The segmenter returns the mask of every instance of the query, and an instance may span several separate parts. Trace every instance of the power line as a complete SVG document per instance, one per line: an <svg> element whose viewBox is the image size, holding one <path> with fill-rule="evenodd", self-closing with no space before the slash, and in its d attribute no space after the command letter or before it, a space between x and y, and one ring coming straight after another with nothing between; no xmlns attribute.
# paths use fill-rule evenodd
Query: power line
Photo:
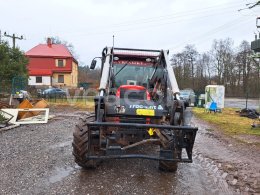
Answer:
<svg viewBox="0 0 260 195"><path fill-rule="evenodd" d="M102 32L96 31L97 32L92 32L80 33L76 35L79 36L86 36L99 35L115 33L127 31L138 30L145 29L153 27L157 27L165 25L177 23L185 21L189 21L190 19L189 15L190 16L194 15L192 14L188 14L184 16L187 18L181 18L177 16L178 17L171 18L173 19L175 18L179 20L170 21L166 21L162 23L161 21L159 24L159 21L153 21L157 23L147 24L142 26L138 26L138 27L132 25L132 27L126 28L119 30L115 30L105 31L105 33L102 29ZM213 16L221 14L231 14L229 10L223 11L222 9L221 12L214 13L207 15L203 15L195 18L199 19L206 18ZM139 24L145 24L146 22L142 23ZM138 25L137 23L136 25ZM193 18L194 20L194 17Z"/></svg>
<svg viewBox="0 0 260 195"><path fill-rule="evenodd" d="M181 17L195 14L199 14L207 12L210 12L217 8L221 8L222 6L226 6L221 10L226 9L234 8L240 5L242 3L238 3L240 4L235 3L236 5L231 6L227 7L228 6L221 4L223 5L218 5L207 7L201 8L201 9L185 11L186 12L177 12L177 13L160 16L148 18L139 19L137 20L127 21L120 23L109 25L111 28L111 26L115 26L128 25L134 23L132 24L140 23L153 22L155 20L165 20L167 18L171 19L172 18ZM213 7L213 10L209 10L212 9ZM205 12L202 11L205 10Z"/></svg>
<svg viewBox="0 0 260 195"><path fill-rule="evenodd" d="M257 1L257 2L249 4L248 6L247 4L249 10L250 9L251 9L259 5L260 5L260 1Z"/></svg>
<svg viewBox="0 0 260 195"><path fill-rule="evenodd" d="M10 35L5 32L4 31L4 36L5 36L12 39L13 43L13 49L15 49L15 43L16 39L21 40L25 39L22 37L24 36L17 37L19 36L15 36L15 34L11 35Z"/></svg>
<svg viewBox="0 0 260 195"><path fill-rule="evenodd" d="M183 12L177 12L177 13L160 16L148 18L138 19L139 20L126 21L121 23L98 26L97 26L93 29L97 29L97 31L95 32L77 33L77 35L82 36L88 35L107 34L124 31L134 30L138 30L146 28L151 26L155 26L156 27L161 25L170 24L183 21L184 20L189 20L191 16L193 17L199 15L202 15L200 18L226 13L226 12L231 14L230 9L234 10L238 5L239 7L241 3L237 4L237 2L234 7L234 3L231 5L233 6L219 5L209 7L205 7L200 9L195 10L191 10ZM104 29L121 28L123 27L128 27L127 29L119 30L115 30L104 32ZM181 19L183 20L173 21L168 21L166 20L171 20L174 19ZM218 8L224 7L222 6L226 6L220 10L215 9ZM72 34L68 32L67 32L66 34ZM162 24L161 21L165 21ZM102 32L99 32L99 28L100 30ZM208 15L204 15L201 14L206 14ZM216 13L211 13L214 12ZM140 27L135 27L138 26Z"/></svg>
<svg viewBox="0 0 260 195"><path fill-rule="evenodd" d="M120 28L121 27L128 26L132 25L132 26L148 24L149 23L160 23L161 21L165 21L164 22L168 20L170 24L171 21L169 20L178 19L187 19L189 20L191 16L195 17L196 16L206 17L214 15L218 15L219 14L228 12L229 14L231 8L223 8L222 10L221 8L220 12L212 13L212 11L200 12L195 13L197 12L187 14L179 15L168 17L159 17L152 20L143 21L137 22L130 24L124 23L126 24L116 25L111 25L110 27ZM201 15L206 13L210 13L206 15ZM219 10L217 10L215 11L219 11Z"/></svg>
<svg viewBox="0 0 260 195"><path fill-rule="evenodd" d="M246 8L239 9L238 11L242 11L247 9L251 9L257 6L260 6L260 1L257 1L253 3L248 3L246 4Z"/></svg>
<svg viewBox="0 0 260 195"><path fill-rule="evenodd" d="M212 35L224 30L225 30L238 24L242 22L246 22L248 20L252 18L248 18L245 20L241 20L241 18L237 18L234 20L228 21L228 22L222 25L212 29L209 31L205 33L193 38L194 41L195 39L195 42L201 41L207 39ZM181 42L178 44L176 44L176 46L169 48L171 50L179 47L187 43L191 43L193 41L187 40L189 41Z"/></svg>
<svg viewBox="0 0 260 195"><path fill-rule="evenodd" d="M195 42L201 41L201 42L205 43L205 40L207 40L209 36L210 37L212 35L222 31L226 31L225 30L234 28L236 25L242 25L244 23L249 22L247 21L252 19L251 18L247 18L247 19L243 21L239 21L239 22L228 25L224 28L224 27L218 29L218 30L208 33L209 34L202 37L201 38L196 40Z"/></svg>

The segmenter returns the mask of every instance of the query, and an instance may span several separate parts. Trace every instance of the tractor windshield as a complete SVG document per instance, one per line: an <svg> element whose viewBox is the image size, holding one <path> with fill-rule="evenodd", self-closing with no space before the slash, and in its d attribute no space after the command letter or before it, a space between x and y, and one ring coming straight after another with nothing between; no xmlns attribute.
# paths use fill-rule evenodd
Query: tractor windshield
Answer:
<svg viewBox="0 0 260 195"><path fill-rule="evenodd" d="M114 75L116 75L115 78L115 87L117 87L117 88L122 85L138 85L146 87L148 86L148 78L150 78L153 73L154 69L155 68L151 65L123 64L114 64Z"/></svg>

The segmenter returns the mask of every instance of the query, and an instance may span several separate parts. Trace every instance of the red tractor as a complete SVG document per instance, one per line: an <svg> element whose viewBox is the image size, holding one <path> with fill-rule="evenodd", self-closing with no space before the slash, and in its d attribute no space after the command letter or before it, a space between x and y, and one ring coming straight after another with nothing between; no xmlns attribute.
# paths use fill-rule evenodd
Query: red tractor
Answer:
<svg viewBox="0 0 260 195"><path fill-rule="evenodd" d="M186 125L186 113L184 104L180 99L179 94L179 90L172 66L170 65L168 57L168 51L161 50L128 49L124 48L105 48L102 53L101 77L99 91L99 95L95 97L95 112L87 115L81 118L74 131L73 148L73 153L76 163L85 168L94 168L101 160L113 158L117 159L132 158L140 158L154 160L158 161L160 170L172 171L176 171L178 162L192 162L192 151L195 139L197 128ZM142 150L135 152L134 148L148 144L152 144L158 146L158 150L149 152ZM91 69L95 69L96 59L91 62Z"/></svg>

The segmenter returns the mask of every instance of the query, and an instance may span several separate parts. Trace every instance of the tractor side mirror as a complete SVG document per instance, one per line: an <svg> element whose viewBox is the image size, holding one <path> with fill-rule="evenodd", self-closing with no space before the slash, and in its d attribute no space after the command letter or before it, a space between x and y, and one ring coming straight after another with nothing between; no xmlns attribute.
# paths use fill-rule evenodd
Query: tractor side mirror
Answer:
<svg viewBox="0 0 260 195"><path fill-rule="evenodd" d="M90 68L91 70L95 69L95 68L97 61L96 60L92 60Z"/></svg>

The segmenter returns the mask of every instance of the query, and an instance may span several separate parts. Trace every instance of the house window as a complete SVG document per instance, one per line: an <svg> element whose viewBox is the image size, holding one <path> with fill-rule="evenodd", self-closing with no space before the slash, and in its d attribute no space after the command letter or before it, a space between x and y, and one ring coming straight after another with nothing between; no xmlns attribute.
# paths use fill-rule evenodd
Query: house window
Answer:
<svg viewBox="0 0 260 195"><path fill-rule="evenodd" d="M36 79L36 83L42 83L42 77L38 77L37 75Z"/></svg>
<svg viewBox="0 0 260 195"><path fill-rule="evenodd" d="M62 59L58 59L58 67L64 67L64 61Z"/></svg>
<svg viewBox="0 0 260 195"><path fill-rule="evenodd" d="M58 83L64 83L64 75L58 75Z"/></svg>

